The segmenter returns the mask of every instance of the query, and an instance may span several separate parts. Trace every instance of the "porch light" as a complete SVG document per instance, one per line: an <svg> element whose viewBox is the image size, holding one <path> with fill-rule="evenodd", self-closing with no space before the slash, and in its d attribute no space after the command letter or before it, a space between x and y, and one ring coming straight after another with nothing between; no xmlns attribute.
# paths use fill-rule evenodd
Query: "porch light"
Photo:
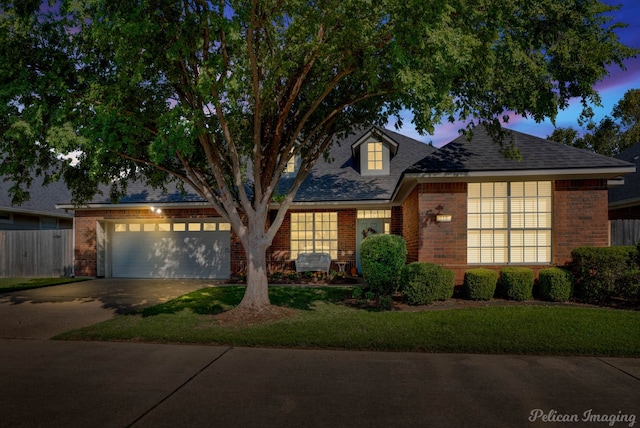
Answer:
<svg viewBox="0 0 640 428"><path fill-rule="evenodd" d="M153 213L155 213L159 214L163 211L159 208L156 208L152 206L151 205L150 210Z"/></svg>
<svg viewBox="0 0 640 428"><path fill-rule="evenodd" d="M451 222L452 220L452 215L441 214L437 214L439 215L436 215L436 222L440 223L443 222Z"/></svg>

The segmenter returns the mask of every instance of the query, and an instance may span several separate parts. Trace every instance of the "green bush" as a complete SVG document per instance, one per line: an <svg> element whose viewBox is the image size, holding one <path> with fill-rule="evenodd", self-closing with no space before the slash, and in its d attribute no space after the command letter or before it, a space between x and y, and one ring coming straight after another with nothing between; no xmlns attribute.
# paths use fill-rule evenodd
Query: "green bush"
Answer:
<svg viewBox="0 0 640 428"><path fill-rule="evenodd" d="M380 234L369 236L363 240L360 247L360 255L364 279L373 291L380 295L389 295L396 291L402 267L405 265L407 252L405 239L397 235Z"/></svg>
<svg viewBox="0 0 640 428"><path fill-rule="evenodd" d="M500 273L500 288L506 298L510 300L522 301L532 299L532 292L535 276L532 269L523 267L504 267Z"/></svg>
<svg viewBox="0 0 640 428"><path fill-rule="evenodd" d="M622 278L627 271L638 269L638 251L636 247L628 246L626 247L580 247L572 251L572 260L569 266L575 278L574 287L576 296L589 303L602 304L610 302L613 298L620 297L621 293Z"/></svg>
<svg viewBox="0 0 640 428"><path fill-rule="evenodd" d="M623 275L620 281L620 297L625 300L629 303L635 305L640 304L640 270L631 270Z"/></svg>
<svg viewBox="0 0 640 428"><path fill-rule="evenodd" d="M414 262L403 267L401 273L401 289L408 304L413 305L421 305L430 303L436 300L447 300L453 296L454 288L454 272L443 268L437 264L420 262Z"/></svg>
<svg viewBox="0 0 640 428"><path fill-rule="evenodd" d="M572 294L573 280L573 275L569 272L567 270L555 267L540 270L538 281L541 298L550 301L563 302L568 301Z"/></svg>
<svg viewBox="0 0 640 428"><path fill-rule="evenodd" d="M467 270L464 275L463 292L468 299L475 300L490 300L494 295L496 289L498 278L498 273L492 270L481 268Z"/></svg>

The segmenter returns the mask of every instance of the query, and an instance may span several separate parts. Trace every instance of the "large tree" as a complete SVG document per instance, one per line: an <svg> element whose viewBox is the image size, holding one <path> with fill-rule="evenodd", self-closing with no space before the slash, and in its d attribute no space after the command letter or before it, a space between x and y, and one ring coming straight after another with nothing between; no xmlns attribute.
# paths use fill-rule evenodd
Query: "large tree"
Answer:
<svg viewBox="0 0 640 428"><path fill-rule="evenodd" d="M578 124L586 129L582 132L572 127L562 128L556 128L548 138L558 142L608 156L615 156L631 146L640 142L640 89L629 89L623 97L613 108L612 115L607 115L597 123L593 120L591 111L586 117L579 118Z"/></svg>
<svg viewBox="0 0 640 428"><path fill-rule="evenodd" d="M453 0L449 1L401 0L173 0L60 0L47 5L38 0L0 1L0 132L1 174L17 182L12 191L17 203L25 198L31 170L64 177L79 204L94 195L100 183L112 184L112 197L123 194L128 180L143 179L155 187L172 180L188 184L230 222L247 254L247 289L240 307L258 311L269 307L265 255L302 181L335 139L364 124L386 124L391 117L402 118L404 109L412 111L417 130L430 133L441 120L454 118L497 125L509 111L539 120L554 116L576 96L586 104L600 101L592 86L607 73L607 67L636 53L619 42L607 13L616 10L595 0ZM282 173L290 156L300 156L300 169L288 192L275 198ZM78 163L56 163L61 154L77 153Z"/></svg>

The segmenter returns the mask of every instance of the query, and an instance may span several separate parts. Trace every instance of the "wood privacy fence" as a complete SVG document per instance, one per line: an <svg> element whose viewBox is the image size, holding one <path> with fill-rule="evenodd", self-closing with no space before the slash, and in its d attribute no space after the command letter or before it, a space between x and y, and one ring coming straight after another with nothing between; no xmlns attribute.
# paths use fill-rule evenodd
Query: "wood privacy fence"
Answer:
<svg viewBox="0 0 640 428"><path fill-rule="evenodd" d="M636 243L640 242L640 220L632 219L627 220L610 220L610 228L611 246L623 246L636 245Z"/></svg>
<svg viewBox="0 0 640 428"><path fill-rule="evenodd" d="M0 277L53 277L70 276L73 272L73 230L42 230L0 231Z"/></svg>

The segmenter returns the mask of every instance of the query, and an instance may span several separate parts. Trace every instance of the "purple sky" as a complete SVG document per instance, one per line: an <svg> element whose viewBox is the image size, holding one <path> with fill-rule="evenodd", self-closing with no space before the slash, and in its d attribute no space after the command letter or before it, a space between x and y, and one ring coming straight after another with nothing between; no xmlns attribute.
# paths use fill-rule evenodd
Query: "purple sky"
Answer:
<svg viewBox="0 0 640 428"><path fill-rule="evenodd" d="M614 106L623 96L628 89L640 89L640 56L625 61L626 70L621 70L618 66L611 67L609 75L596 85L602 101L602 107L592 106L598 121L606 115L610 115ZM615 14L613 22L626 22L628 27L616 30L623 44L640 49L640 0L602 0L608 4L615 5L622 4L622 8ZM458 129L465 127L460 123L446 123L436 127L435 134L422 136L417 133L408 119L404 121L404 126L399 132L425 142L430 142L439 147L458 137ZM509 123L504 127L540 137L545 138L553 132L554 127L548 119L540 124L532 120L512 115ZM580 130L577 121L582 108L577 98L566 110L560 111L556 119L556 127L572 127ZM394 129L391 123L388 128Z"/></svg>

